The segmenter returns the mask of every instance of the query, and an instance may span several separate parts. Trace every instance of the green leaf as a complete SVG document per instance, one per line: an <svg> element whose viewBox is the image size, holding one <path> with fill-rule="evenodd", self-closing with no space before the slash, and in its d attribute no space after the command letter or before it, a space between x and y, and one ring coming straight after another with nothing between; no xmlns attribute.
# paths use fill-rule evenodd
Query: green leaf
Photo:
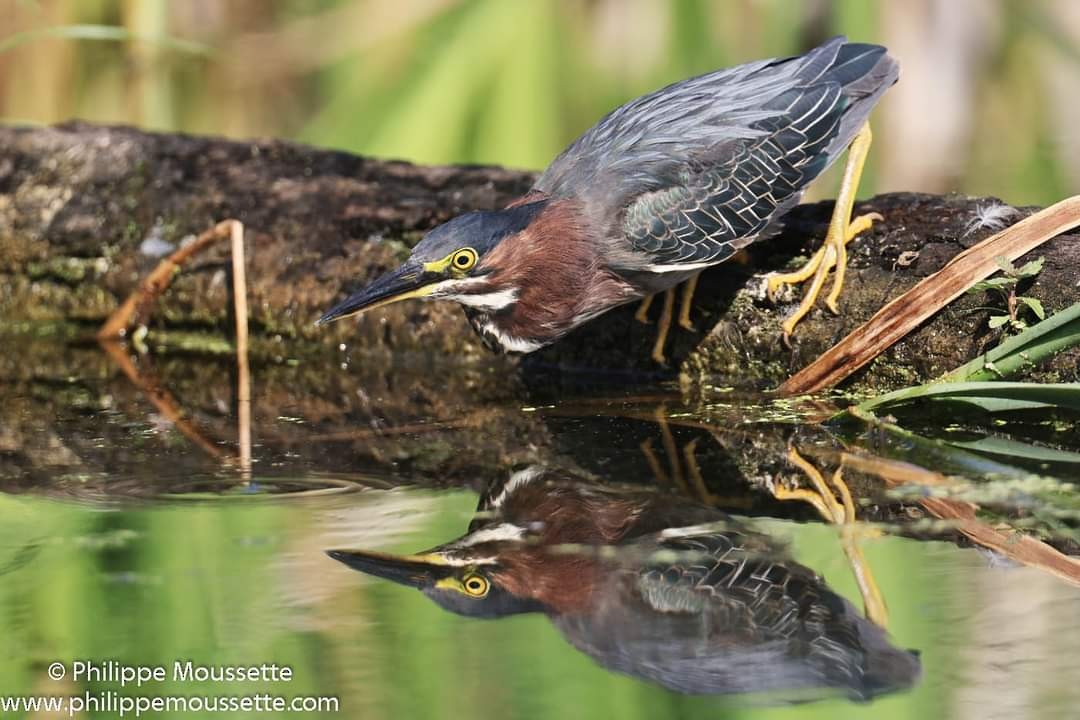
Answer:
<svg viewBox="0 0 1080 720"><path fill-rule="evenodd" d="M1019 268L1015 267L1012 262L1008 261L1004 256L995 257L995 262L1002 270L1006 275L1014 279L1021 279L1036 276L1042 269L1046 258L1041 257L1035 260L1029 262Z"/></svg>
<svg viewBox="0 0 1080 720"><path fill-rule="evenodd" d="M1011 382L939 382L912 388L908 388L871 399L859 404L859 408L866 411L909 404L917 400L939 400L959 401L976 406L991 413L1022 409L1049 408L1064 408L1080 411L1080 384L1050 384Z"/></svg>
<svg viewBox="0 0 1080 720"><path fill-rule="evenodd" d="M1013 263L1004 256L999 256L995 258L995 262L1003 272L1010 276L1014 275L1017 271Z"/></svg>
<svg viewBox="0 0 1080 720"><path fill-rule="evenodd" d="M1055 406L1042 402L986 397L971 397L969 398L960 398L948 399L949 405L959 405L990 414L997 414L1016 411L1039 410L1051 410Z"/></svg>
<svg viewBox="0 0 1080 720"><path fill-rule="evenodd" d="M1000 327L1010 320L1009 316L1005 315L997 315L990 318L988 323L990 328L996 328Z"/></svg>
<svg viewBox="0 0 1080 720"><path fill-rule="evenodd" d="M967 291L968 294L975 294L986 291L1006 288L1014 285L1019 281L1013 277L996 277L974 283Z"/></svg>
<svg viewBox="0 0 1080 720"><path fill-rule="evenodd" d="M1040 320L1044 320L1046 316L1044 308L1041 302L1035 298L1021 296L1016 298L1023 304L1030 308Z"/></svg>
<svg viewBox="0 0 1080 720"><path fill-rule="evenodd" d="M1043 269L1045 258L1041 257L1029 262L1017 269L1012 274L1018 278L1026 278L1035 276Z"/></svg>

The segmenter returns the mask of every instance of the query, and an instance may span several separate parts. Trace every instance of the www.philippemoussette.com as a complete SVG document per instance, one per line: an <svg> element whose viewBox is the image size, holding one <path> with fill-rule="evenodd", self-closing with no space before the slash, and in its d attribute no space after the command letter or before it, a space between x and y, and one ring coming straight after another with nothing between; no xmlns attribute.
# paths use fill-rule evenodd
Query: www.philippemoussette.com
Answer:
<svg viewBox="0 0 1080 720"><path fill-rule="evenodd" d="M187 660L178 660L168 665L127 665L113 661L100 662L75 660L50 663L46 672L52 680L70 685L109 685L117 689L89 690L58 695L20 696L0 696L0 718L9 714L46 713L76 716L86 713L109 713L122 717L139 717L145 714L238 712L253 713L296 712L338 712L339 698L331 696L288 696L262 691L267 684L285 684L293 679L292 667L270 663L247 665L203 665ZM183 684L216 683L235 691L215 695L182 693ZM154 694L155 689L162 690L166 688L176 694Z"/></svg>

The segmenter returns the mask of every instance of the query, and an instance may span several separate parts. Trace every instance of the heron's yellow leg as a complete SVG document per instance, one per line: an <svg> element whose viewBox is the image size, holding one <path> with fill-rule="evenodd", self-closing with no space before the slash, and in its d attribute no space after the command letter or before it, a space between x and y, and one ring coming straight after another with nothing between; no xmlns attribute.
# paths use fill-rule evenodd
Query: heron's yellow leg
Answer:
<svg viewBox="0 0 1080 720"><path fill-rule="evenodd" d="M777 500L797 499L811 504L827 522L841 525L841 546L848 560L864 603L864 611L867 618L881 627L887 627L888 615L886 604L867 561L859 545L859 530L856 526L854 502L850 491L842 475L842 466L835 471L828 484L819 470L801 456L795 448L790 447L786 458L807 476L815 489L790 489L778 486L772 491Z"/></svg>
<svg viewBox="0 0 1080 720"><path fill-rule="evenodd" d="M690 485L696 494L697 499L707 506L722 506L729 508L750 509L753 505L753 500L744 494L736 496L719 496L711 492L708 487L696 457L696 448L700 438L695 438L684 445L682 450L683 462Z"/></svg>
<svg viewBox="0 0 1080 720"><path fill-rule="evenodd" d="M703 503L707 505L715 505L716 499L708 490L695 455L696 447L698 439L696 438L684 445L682 452L683 456L683 461L692 484L698 496Z"/></svg>
<svg viewBox="0 0 1080 720"><path fill-rule="evenodd" d="M664 303L654 346L652 353L652 357L657 363L664 364L666 360L664 353L664 347L671 325L674 308L674 288L664 291ZM693 298L700 275L694 275L683 284L678 321L679 326L690 331L697 331L690 319L690 313ZM634 316L637 321L649 325L648 313L656 293L643 298Z"/></svg>
<svg viewBox="0 0 1080 720"><path fill-rule="evenodd" d="M661 439L668 461L672 480L676 487L686 495L690 494L685 482L679 459L677 444L668 422L664 407L660 405L655 412L655 418L661 433Z"/></svg>
<svg viewBox="0 0 1080 720"><path fill-rule="evenodd" d="M836 267L833 286L825 301L827 306L834 314L839 314L839 309L836 303L842 288L846 273L847 256L846 251L846 244L851 242L856 236L871 228L875 221L884 221L883 216L876 212L872 212L852 218L847 229L844 242L838 245L839 258Z"/></svg>
<svg viewBox="0 0 1080 720"><path fill-rule="evenodd" d="M812 278L811 284L794 314L785 320L782 327L785 341L789 338L798 322L808 313L818 298L830 270L836 268L834 283L826 298L826 305L833 313L838 312L836 301L843 287L847 261L846 244L858 234L871 227L873 221L882 219L880 215L870 214L851 219L851 215L858 186L872 140L870 125L866 123L849 146L846 166L827 234L823 245L807 264L795 272L774 274L767 279L767 290L772 297L783 284L798 284Z"/></svg>
<svg viewBox="0 0 1080 720"><path fill-rule="evenodd" d="M849 488L843 479L842 474L843 466L841 464L832 475L830 479L832 486L840 497L846 521L849 524L855 522L855 510L853 498Z"/></svg>
<svg viewBox="0 0 1080 720"><path fill-rule="evenodd" d="M693 299L700 276L701 275L694 275L683 284L683 291L681 296L680 311L678 317L678 325L684 329L691 331L697 331L691 320L690 315Z"/></svg>
<svg viewBox="0 0 1080 720"><path fill-rule="evenodd" d="M848 559L862 598L866 617L880 627L887 628L889 620L887 606L883 596L875 580L870 566L863 553L853 530L846 526L842 533L842 547Z"/></svg>
<svg viewBox="0 0 1080 720"><path fill-rule="evenodd" d="M664 407L660 405L655 412L655 420L659 427L663 449L667 459L668 470L664 469L663 464L652 446L653 437L648 438L638 446L645 456L648 465L655 478L662 484L674 487L689 496L690 493L685 481L675 438L670 428ZM696 468L696 461L691 471Z"/></svg>
<svg viewBox="0 0 1080 720"><path fill-rule="evenodd" d="M643 298L634 316L637 321L643 324L649 324L648 313L654 298L656 294L652 294Z"/></svg>
<svg viewBox="0 0 1080 720"><path fill-rule="evenodd" d="M864 613L873 622L883 628L888 627L888 612L885 600L859 544L859 532L855 524L855 510L851 492L842 476L843 465L832 474L831 482L841 497L846 514L849 519L844 525L841 532L841 544L850 565L864 603Z"/></svg>
<svg viewBox="0 0 1080 720"><path fill-rule="evenodd" d="M664 292L664 303L657 331L657 335L652 352L652 357L654 361L660 364L665 364L666 360L664 352L664 348L671 325L672 321L674 306L674 299L675 293L674 289L669 289Z"/></svg>
<svg viewBox="0 0 1080 720"><path fill-rule="evenodd" d="M664 469L652 446L653 438L650 437L640 443L639 448L645 457L647 463L655 479L661 484L667 486L671 484L670 478Z"/></svg>

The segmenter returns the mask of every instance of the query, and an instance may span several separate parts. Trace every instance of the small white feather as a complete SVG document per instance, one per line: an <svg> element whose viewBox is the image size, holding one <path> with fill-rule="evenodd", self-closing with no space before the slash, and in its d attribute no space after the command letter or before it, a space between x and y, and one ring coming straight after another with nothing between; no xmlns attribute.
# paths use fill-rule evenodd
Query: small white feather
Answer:
<svg viewBox="0 0 1080 720"><path fill-rule="evenodd" d="M988 230L996 232L1012 224L1012 220L1022 213L1019 209L1002 203L994 202L976 205L974 216L965 226L964 237L980 230Z"/></svg>

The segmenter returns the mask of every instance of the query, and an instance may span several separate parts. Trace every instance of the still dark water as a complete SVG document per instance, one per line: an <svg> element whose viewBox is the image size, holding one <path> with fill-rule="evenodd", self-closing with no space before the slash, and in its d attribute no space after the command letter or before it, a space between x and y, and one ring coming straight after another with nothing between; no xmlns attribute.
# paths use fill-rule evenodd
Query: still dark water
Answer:
<svg viewBox="0 0 1080 720"><path fill-rule="evenodd" d="M925 409L875 427L820 424L834 409L826 401L775 403L715 388L687 398L667 387L573 386L564 379L513 380L498 362L445 367L419 359L339 358L258 363L254 369L250 473L240 457L234 374L227 360L103 351L97 347L35 342L6 347L0 387L0 696L75 697L83 717L115 717L121 703L180 697L207 706L246 696L308 701L312 717L640 717L959 718L1076 717L1080 711L1080 575L1077 562L1077 418L1065 415L990 419ZM265 716L255 710L183 713L175 709L143 716ZM122 673L159 670L165 678L126 683Z"/></svg>

